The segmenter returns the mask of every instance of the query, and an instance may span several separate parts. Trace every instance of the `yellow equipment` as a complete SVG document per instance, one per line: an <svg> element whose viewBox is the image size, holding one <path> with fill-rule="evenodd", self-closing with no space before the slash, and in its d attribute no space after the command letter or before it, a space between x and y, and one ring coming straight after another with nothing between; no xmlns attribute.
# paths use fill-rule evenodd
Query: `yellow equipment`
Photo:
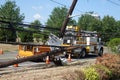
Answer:
<svg viewBox="0 0 120 80"><path fill-rule="evenodd" d="M26 45L19 45L19 49L18 56L16 57L21 58L31 56L44 53L45 52L50 52L51 50L51 48L47 46L40 46ZM42 59L41 58L41 60L42 60ZM39 61L39 60L38 59L38 61Z"/></svg>

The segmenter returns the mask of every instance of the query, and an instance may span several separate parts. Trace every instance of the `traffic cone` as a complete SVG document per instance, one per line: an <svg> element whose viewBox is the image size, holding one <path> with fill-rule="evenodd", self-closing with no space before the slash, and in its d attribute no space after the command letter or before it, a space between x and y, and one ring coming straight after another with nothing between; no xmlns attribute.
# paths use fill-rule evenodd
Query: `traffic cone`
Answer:
<svg viewBox="0 0 120 80"><path fill-rule="evenodd" d="M16 67L19 67L18 63L17 63L12 66ZM16 58L17 60L19 57L19 55L17 55Z"/></svg>
<svg viewBox="0 0 120 80"><path fill-rule="evenodd" d="M18 67L18 64L15 64L12 66L17 67Z"/></svg>
<svg viewBox="0 0 120 80"><path fill-rule="evenodd" d="M46 64L49 64L50 63L49 56L47 56L46 59Z"/></svg>
<svg viewBox="0 0 120 80"><path fill-rule="evenodd" d="M71 62L71 54L69 54L68 58L68 62Z"/></svg>
<svg viewBox="0 0 120 80"><path fill-rule="evenodd" d="M3 51L1 47L0 52L0 54L3 54Z"/></svg>

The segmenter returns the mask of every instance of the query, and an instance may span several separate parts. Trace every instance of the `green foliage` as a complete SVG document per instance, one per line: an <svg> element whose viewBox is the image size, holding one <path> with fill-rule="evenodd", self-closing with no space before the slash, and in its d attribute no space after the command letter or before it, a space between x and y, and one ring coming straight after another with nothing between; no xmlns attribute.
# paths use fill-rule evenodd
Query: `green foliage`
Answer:
<svg viewBox="0 0 120 80"><path fill-rule="evenodd" d="M49 15L49 19L48 19L46 24L51 27L57 28L61 28L64 20L67 14L68 10L66 7L55 7L52 12L50 16ZM68 24L68 25L71 24L73 25L76 24L76 21L71 19L70 20Z"/></svg>
<svg viewBox="0 0 120 80"><path fill-rule="evenodd" d="M34 22L31 22L32 27L31 25L29 28L31 30L40 31L41 29L42 28L38 27L42 25L40 21L38 20L34 20Z"/></svg>
<svg viewBox="0 0 120 80"><path fill-rule="evenodd" d="M100 80L99 74L96 72L95 68L91 67L87 68L85 68L84 71L86 77L85 80Z"/></svg>
<svg viewBox="0 0 120 80"><path fill-rule="evenodd" d="M0 6L0 16L1 18L0 19L8 21L19 22L20 22L24 19L24 15L22 14L20 14L20 8L18 7L17 6L15 1L6 0L6 3Z"/></svg>
<svg viewBox="0 0 120 80"><path fill-rule="evenodd" d="M85 80L109 80L112 74L111 72L107 67L100 65L96 64L98 65L93 65L87 68L83 68L85 69L83 70L86 76Z"/></svg>
<svg viewBox="0 0 120 80"><path fill-rule="evenodd" d="M40 34L34 33L33 36L35 38L41 38L43 36Z"/></svg>
<svg viewBox="0 0 120 80"><path fill-rule="evenodd" d="M103 69L110 77L112 73L111 72L108 68L102 65L96 65L98 64L94 65L91 67L98 69L96 68L101 69Z"/></svg>
<svg viewBox="0 0 120 80"><path fill-rule="evenodd" d="M99 74L100 78L100 80L109 80L111 78L112 74L112 72L106 67L102 65L97 64L92 66L91 67L95 68L97 73Z"/></svg>
<svg viewBox="0 0 120 80"><path fill-rule="evenodd" d="M117 25L116 30L117 34L116 34L118 38L120 35L120 20L116 22ZM118 34L118 32L119 32L119 33Z"/></svg>
<svg viewBox="0 0 120 80"><path fill-rule="evenodd" d="M101 30L101 21L98 19L88 14L85 14L81 16L78 20L78 27L79 25L81 29L85 30L96 31L100 32Z"/></svg>
<svg viewBox="0 0 120 80"><path fill-rule="evenodd" d="M33 40L32 33L28 32L19 32L18 34L19 38L20 36L21 42L32 42Z"/></svg>
<svg viewBox="0 0 120 80"><path fill-rule="evenodd" d="M41 22L38 20L33 21L35 22L31 22L31 26L28 28L25 29L28 30L32 32L33 33L26 34L26 32L21 33L20 31L19 37L20 37L22 42L28 42L26 41L31 42L33 39L34 37L38 43L40 40L41 35L40 32L41 32L40 29L41 31L40 25L41 27ZM35 33L34 34L34 32L35 32Z"/></svg>
<svg viewBox="0 0 120 80"><path fill-rule="evenodd" d="M84 30L96 31L101 33L101 35L102 41L107 42L111 39L113 38L120 37L120 21L116 21L112 16L108 16L108 15L103 17L103 19L99 19L89 14L86 14L82 15L80 18L79 16L78 23L78 27L79 25L81 29Z"/></svg>
<svg viewBox="0 0 120 80"><path fill-rule="evenodd" d="M20 14L20 8L18 7L17 6L15 2L14 1L6 0L6 3L0 6L0 20L8 21L17 22L22 22L23 18L24 20L24 15L22 14ZM1 28L0 35L1 33L0 38L0 40L6 41L4 40L8 41L6 40L11 41L15 41L17 36L16 33L17 32L13 29L19 27L15 24L10 24L12 23L8 24L1 23L0 26L1 27L7 28L6 27L10 28L11 29L7 30Z"/></svg>
<svg viewBox="0 0 120 80"><path fill-rule="evenodd" d="M48 39L50 33L46 30L43 31L38 34L39 33L35 33L34 32L33 37L36 38L37 42L42 41L44 45Z"/></svg>
<svg viewBox="0 0 120 80"><path fill-rule="evenodd" d="M42 39L41 37L43 44L45 44L49 37L49 33L50 34L47 30L45 30L41 33L45 35L42 35Z"/></svg>
<svg viewBox="0 0 120 80"><path fill-rule="evenodd" d="M120 49L119 51L120 47L120 38L115 38L110 40L108 45L112 51L116 53L120 53Z"/></svg>
<svg viewBox="0 0 120 80"><path fill-rule="evenodd" d="M117 33L117 28L119 28L117 27L117 23L116 20L112 16L108 16L109 15L106 16L102 19L102 33L107 35L104 35L104 38L103 39L106 42L109 41L111 39L116 37L116 33ZM119 31L118 31L119 32ZM107 34L106 33L107 33ZM112 36L111 36L112 35Z"/></svg>
<svg viewBox="0 0 120 80"><path fill-rule="evenodd" d="M40 37L41 39L42 35L37 33L34 33L33 36L33 38L35 38L37 42L40 42Z"/></svg>

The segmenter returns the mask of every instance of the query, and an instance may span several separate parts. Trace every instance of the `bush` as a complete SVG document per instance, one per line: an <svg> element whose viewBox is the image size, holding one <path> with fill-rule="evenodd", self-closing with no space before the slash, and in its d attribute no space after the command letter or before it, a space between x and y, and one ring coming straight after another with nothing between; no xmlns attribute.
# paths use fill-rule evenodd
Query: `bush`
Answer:
<svg viewBox="0 0 120 80"><path fill-rule="evenodd" d="M96 69L96 71L99 75L100 80L109 80L112 74L110 70L106 67L101 65L93 65L92 67Z"/></svg>
<svg viewBox="0 0 120 80"><path fill-rule="evenodd" d="M86 68L83 68L83 70L79 70L72 72L68 72L65 76L64 74L64 79L62 80L119 80L120 78L120 55L116 54L106 54L108 53L104 54L103 55L102 57L98 57L96 60L96 64Z"/></svg>
<svg viewBox="0 0 120 80"><path fill-rule="evenodd" d="M110 46L111 51L116 53L120 53L120 38L113 38L115 39L111 39L108 44L109 48Z"/></svg>
<svg viewBox="0 0 120 80"><path fill-rule="evenodd" d="M86 68L83 70L85 74L86 77L85 80L100 80L99 74L96 72L95 68L91 67L87 67L89 68Z"/></svg>
<svg viewBox="0 0 120 80"><path fill-rule="evenodd" d="M105 66L110 70L111 70L112 74L111 79L112 80L120 79L120 55L114 54L105 54L101 57L98 57L96 61L96 65L97 64Z"/></svg>

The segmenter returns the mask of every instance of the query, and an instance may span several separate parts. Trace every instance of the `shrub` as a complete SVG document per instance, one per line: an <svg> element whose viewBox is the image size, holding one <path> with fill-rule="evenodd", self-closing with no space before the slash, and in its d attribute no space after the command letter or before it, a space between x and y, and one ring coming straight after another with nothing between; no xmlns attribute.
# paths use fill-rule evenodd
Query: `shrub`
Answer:
<svg viewBox="0 0 120 80"><path fill-rule="evenodd" d="M81 70L79 70L72 72L68 72L65 76L64 74L64 79L62 80L119 80L120 78L120 55L116 54L110 54L105 53L102 57L98 57L96 60L96 64L86 68L83 68L82 72Z"/></svg>
<svg viewBox="0 0 120 80"><path fill-rule="evenodd" d="M111 39L108 44L109 48L110 46L111 51L116 53L120 53L120 38L113 38L115 39Z"/></svg>
<svg viewBox="0 0 120 80"><path fill-rule="evenodd" d="M99 74L96 72L95 68L91 67L87 67L89 68L86 68L83 70L85 74L86 77L85 80L100 80Z"/></svg>
<svg viewBox="0 0 120 80"><path fill-rule="evenodd" d="M96 61L96 64L99 64L105 66L110 70L111 70L112 74L111 80L120 79L120 55L114 54L105 54L101 57L98 57Z"/></svg>
<svg viewBox="0 0 120 80"><path fill-rule="evenodd" d="M101 65L93 65L92 67L96 69L97 73L99 74L100 80L109 80L112 74L110 70L106 67Z"/></svg>

